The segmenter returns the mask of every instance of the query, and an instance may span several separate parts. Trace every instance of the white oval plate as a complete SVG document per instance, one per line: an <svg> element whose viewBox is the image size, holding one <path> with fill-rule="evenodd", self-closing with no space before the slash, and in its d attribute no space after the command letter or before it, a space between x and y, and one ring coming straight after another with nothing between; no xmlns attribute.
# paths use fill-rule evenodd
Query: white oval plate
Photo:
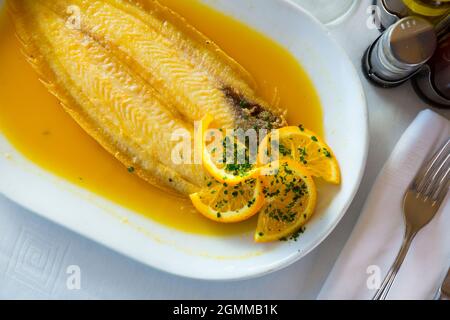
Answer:
<svg viewBox="0 0 450 320"><path fill-rule="evenodd" d="M14 201L48 219L152 267L171 273L192 278L214 280L233 280L250 278L263 275L285 267L300 259L321 243L337 225L349 206L359 186L365 166L368 144L368 120L365 98L357 73L345 53L330 36L328 32L318 21L291 2L276 0L202 0L207 4L247 24L278 42L290 51L301 63L312 79L319 93L324 110L324 118L327 140L336 153L342 167L343 185L339 188L322 189L317 213L307 226L307 230L297 242L262 245L253 244L251 234L232 237L216 238L188 234L165 227L67 182L41 169L27 160L10 145L4 136L0 135L0 191Z"/></svg>

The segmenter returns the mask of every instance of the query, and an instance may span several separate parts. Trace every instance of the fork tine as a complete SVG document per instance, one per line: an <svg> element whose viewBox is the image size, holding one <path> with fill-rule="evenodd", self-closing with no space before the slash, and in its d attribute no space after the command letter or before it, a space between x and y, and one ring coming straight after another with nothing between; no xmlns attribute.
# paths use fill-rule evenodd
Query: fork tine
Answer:
<svg viewBox="0 0 450 320"><path fill-rule="evenodd" d="M450 153L449 153L442 163L439 165L435 173L432 175L430 180L428 186L423 193L427 197L431 197L436 191L439 187L442 182L443 177L444 178L447 171L450 165Z"/></svg>
<svg viewBox="0 0 450 320"><path fill-rule="evenodd" d="M418 193L422 193L428 185L432 176L436 173L436 171L439 167L443 160L442 158L447 155L450 151L450 138L445 144L431 159L426 166L421 169L418 174L412 185L412 189Z"/></svg>
<svg viewBox="0 0 450 320"><path fill-rule="evenodd" d="M444 153L445 147L444 147L431 158L426 165L421 168L416 177L413 184L415 189L419 192L423 190L430 174L433 171L436 164L439 160L442 154Z"/></svg>
<svg viewBox="0 0 450 320"><path fill-rule="evenodd" d="M450 167L448 167L446 172L445 174L439 183L437 190L436 190L432 196L432 200L435 201L436 204L440 205L444 200L449 190L450 184Z"/></svg>

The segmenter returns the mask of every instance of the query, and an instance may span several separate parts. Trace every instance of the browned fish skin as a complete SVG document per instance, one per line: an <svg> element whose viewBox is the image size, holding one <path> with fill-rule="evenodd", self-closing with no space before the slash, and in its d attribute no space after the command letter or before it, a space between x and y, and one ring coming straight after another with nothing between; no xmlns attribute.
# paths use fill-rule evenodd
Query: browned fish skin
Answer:
<svg viewBox="0 0 450 320"><path fill-rule="evenodd" d="M206 175L200 165L174 164L171 160L171 153L177 142L171 140L171 135L178 130L193 131L193 122L208 114L213 115L217 128L275 128L285 125L284 117L256 95L251 76L237 63L175 13L151 0L8 0L19 37L23 43L28 59L38 72L50 91L58 97L65 108L81 126L111 153L128 167L134 167L140 176L160 188L173 189L185 195L195 192L205 184ZM67 23L74 13L79 14L80 23L79 28L71 28Z"/></svg>

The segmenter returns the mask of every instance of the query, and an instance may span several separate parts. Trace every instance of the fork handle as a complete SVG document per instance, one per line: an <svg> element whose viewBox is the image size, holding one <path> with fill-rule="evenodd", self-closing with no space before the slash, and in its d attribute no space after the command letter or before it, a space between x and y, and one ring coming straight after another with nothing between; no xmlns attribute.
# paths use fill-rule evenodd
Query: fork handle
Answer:
<svg viewBox="0 0 450 320"><path fill-rule="evenodd" d="M381 286L377 291L372 300L385 300L395 280L397 274L408 252L412 242L418 232L413 232L411 228L407 227L402 245L394 263L385 278Z"/></svg>

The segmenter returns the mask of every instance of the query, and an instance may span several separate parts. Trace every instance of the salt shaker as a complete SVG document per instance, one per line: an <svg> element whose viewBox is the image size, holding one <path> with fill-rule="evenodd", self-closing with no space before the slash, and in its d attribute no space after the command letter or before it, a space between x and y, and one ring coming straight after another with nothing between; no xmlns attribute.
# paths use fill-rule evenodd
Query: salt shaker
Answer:
<svg viewBox="0 0 450 320"><path fill-rule="evenodd" d="M363 59L363 68L368 79L374 83L385 88L398 86L410 79L419 72L424 65L433 55L437 46L437 36L433 24L422 18L414 16L410 16L402 19L388 28L385 33L380 36L375 43L368 48Z"/></svg>

